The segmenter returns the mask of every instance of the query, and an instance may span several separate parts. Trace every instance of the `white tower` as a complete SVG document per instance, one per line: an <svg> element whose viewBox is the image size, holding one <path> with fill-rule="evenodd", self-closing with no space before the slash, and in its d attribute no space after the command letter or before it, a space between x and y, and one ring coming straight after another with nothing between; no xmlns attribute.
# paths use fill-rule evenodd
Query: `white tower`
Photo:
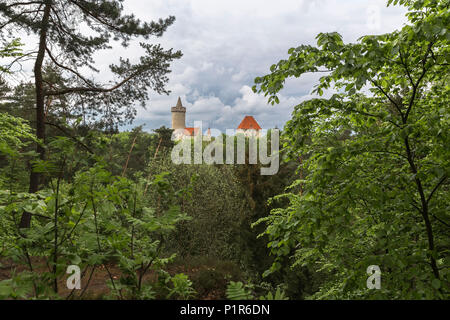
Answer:
<svg viewBox="0 0 450 320"><path fill-rule="evenodd" d="M182 106L181 100L179 96L176 106L171 108L172 118L172 129L176 130L179 129L186 129L185 122L186 108Z"/></svg>

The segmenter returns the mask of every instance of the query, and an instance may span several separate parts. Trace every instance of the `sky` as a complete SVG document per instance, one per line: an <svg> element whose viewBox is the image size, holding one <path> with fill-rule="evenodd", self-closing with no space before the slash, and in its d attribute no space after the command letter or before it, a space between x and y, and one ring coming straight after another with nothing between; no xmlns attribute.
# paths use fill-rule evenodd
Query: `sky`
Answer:
<svg viewBox="0 0 450 320"><path fill-rule="evenodd" d="M167 87L172 93L162 96L152 91L145 109L138 107L138 113L134 123L121 129L126 130L138 125L145 125L143 130L150 131L163 125L171 127L170 107L175 106L179 96L186 109L186 126L193 126L195 121L203 121L203 128L215 128L223 131L236 128L245 115L252 115L263 129L282 128L291 115L294 106L308 98L320 75L308 74L298 79L289 80L280 94L280 104L274 106L267 104L267 98L252 92L255 77L267 74L271 65L288 57L288 49L303 44L315 45L317 33L338 31L346 42L354 42L363 35L391 32L402 27L406 21L404 7L386 7L386 0L150 0L125 0L124 5L126 13L133 13L143 21L155 20L173 15L177 19L161 38L149 39L154 43L161 43L163 47L182 51L184 57L173 62ZM137 61L142 51L137 42L125 49L115 45L113 51L102 51L94 56L99 70L107 70L110 63L117 63L119 55Z"/></svg>

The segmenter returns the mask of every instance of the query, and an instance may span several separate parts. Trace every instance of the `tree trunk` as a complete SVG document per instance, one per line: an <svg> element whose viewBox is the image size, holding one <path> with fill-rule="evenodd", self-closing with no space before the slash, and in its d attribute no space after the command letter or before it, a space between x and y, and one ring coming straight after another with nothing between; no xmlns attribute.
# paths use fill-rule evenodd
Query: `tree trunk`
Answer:
<svg viewBox="0 0 450 320"><path fill-rule="evenodd" d="M129 152L128 155L126 162L123 169L122 176L123 177L124 177L126 172L131 155L132 152L135 145L135 144L138 134L136 134L134 138Z"/></svg>
<svg viewBox="0 0 450 320"><path fill-rule="evenodd" d="M404 140L408 161L410 165L411 170L414 175L416 175L415 180L416 186L421 199L421 208L420 212L422 216L425 225L428 241L428 248L430 252L430 265L432 269L434 275L436 279L440 279L440 275L439 270L437 266L436 260L433 255L435 249L433 232L431 223L429 219L428 204L422 184L421 180L417 176L418 171L413 159L408 137L407 136Z"/></svg>
<svg viewBox="0 0 450 320"><path fill-rule="evenodd" d="M34 67L36 102L36 137L41 141L37 145L36 150L39 155L40 160L45 160L45 149L42 143L45 143L45 107L42 70L42 67L45 55L47 33L49 21L51 4L51 0L47 0L45 5L44 12L41 24L39 48ZM38 191L40 186L41 174L32 170L30 176L29 192L34 193ZM31 214L28 212L24 212L19 226L21 228L30 228Z"/></svg>

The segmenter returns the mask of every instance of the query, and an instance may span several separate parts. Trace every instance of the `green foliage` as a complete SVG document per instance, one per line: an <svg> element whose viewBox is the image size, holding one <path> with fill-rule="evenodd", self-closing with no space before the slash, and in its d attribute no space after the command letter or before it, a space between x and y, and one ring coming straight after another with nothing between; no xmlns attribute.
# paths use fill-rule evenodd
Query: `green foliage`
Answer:
<svg viewBox="0 0 450 320"><path fill-rule="evenodd" d="M35 140L30 127L27 122L20 118L14 117L5 113L0 113L0 154L5 154L9 156L14 156L18 154L17 151L27 145L25 143Z"/></svg>
<svg viewBox="0 0 450 320"><path fill-rule="evenodd" d="M249 300L253 299L253 295L251 291L253 287L250 285L244 285L241 281L237 282L231 281L228 286L226 292L227 298L231 300Z"/></svg>
<svg viewBox="0 0 450 320"><path fill-rule="evenodd" d="M9 114L0 112L0 190L5 189L9 189L11 193L16 189L20 188L20 181L24 178L24 174L26 174L24 160L31 157L35 154L26 150L30 142L36 141L31 128L27 122L20 118L9 115Z"/></svg>
<svg viewBox="0 0 450 320"><path fill-rule="evenodd" d="M22 50L21 48L23 44L20 41L20 39L14 39L8 43L2 48L0 50L0 58L4 59L7 58L12 58L19 57L23 55ZM0 64L0 75L3 73L10 73L10 69L12 65L11 61L8 65Z"/></svg>
<svg viewBox="0 0 450 320"><path fill-rule="evenodd" d="M11 20L13 30L25 29L37 34L44 25L48 27L48 47L63 49L57 58L45 51L42 70L41 116L46 105L45 129L37 140L26 120L36 115L35 85L22 84L12 89L0 81L0 96L4 101L0 115L0 258L13 264L12 276L0 282L0 299L82 298L86 291L64 295L59 283L66 278L66 267L71 264L79 265L84 274L106 269L109 293L104 297L114 299L186 299L196 297L225 296L229 299L251 299L282 300L287 298L330 299L426 299L449 298L449 176L450 172L449 63L449 2L441 0L389 0L387 5L407 5L409 23L400 30L388 34L364 36L355 43L346 43L338 33L322 33L317 36L317 46L303 45L288 50L289 58L272 65L270 74L255 79L255 91L264 92L271 104L279 103L278 94L288 79L310 72L324 72L314 90L318 97L298 104L282 135L284 163L276 176L260 176L260 165L175 165L170 160L172 130L162 127L149 134L138 127L129 132L116 132L115 125L134 119L135 101L146 102L148 87L163 94L170 61L182 55L156 45L142 44L145 55L135 64L123 59L110 68L122 80L114 90L107 90L94 80L85 78L76 70L80 65L93 67L92 53L108 47L109 40L122 40L125 46L135 36L161 35L173 21L173 17L154 23L142 23L122 13L122 7L113 1L86 1L63 8L59 2L48 2L42 7L51 17L34 24L26 12L16 24L17 11L26 8L37 9L34 2L10 6L0 3L0 19L2 24ZM6 58L0 72L10 71L9 60L21 58L20 43L16 39L0 51L0 58ZM84 20L98 35L89 37L55 23L65 10L72 14L63 16L69 26ZM366 286L368 265L381 266L381 290L369 290ZM29 171L39 174L37 181L40 191L28 193ZM19 228L24 214L32 215L31 228ZM39 160L29 147L31 141L39 143ZM262 273L267 267L264 284L255 273ZM69 65L63 69L57 59L64 59Z"/></svg>
<svg viewBox="0 0 450 320"><path fill-rule="evenodd" d="M187 275L186 275L182 273L174 276L170 278L173 288L171 288L169 294L168 293L168 298L173 298L171 297L182 299L180 300L185 300L191 298L195 294L195 290L192 287L192 283L189 279Z"/></svg>
<svg viewBox="0 0 450 320"><path fill-rule="evenodd" d="M306 158L299 168L306 176L295 183L292 187L301 186L302 192L288 190L274 199L287 199L290 205L272 210L271 215L257 221L266 224L265 234L269 239L268 246L276 259L266 276L282 269L286 260L290 260L292 266L303 266L314 272L325 273L320 290L310 297L324 299L336 298L375 299L432 299L448 297L449 207L450 143L449 100L449 29L449 1L399 1L411 7L408 16L410 23L398 31L382 35L361 37L355 44L346 44L338 33L322 33L317 36L317 47L303 45L289 50L290 58L272 66L270 74L255 79L255 91L264 92L271 103L277 103L276 97L288 77L298 77L308 72L326 71L313 91L321 96L327 88L338 90L329 98L315 98L297 105L284 131L285 149L291 158ZM366 268L370 265L379 265L382 271L382 290L366 289Z"/></svg>
<svg viewBox="0 0 450 320"><path fill-rule="evenodd" d="M260 300L289 300L289 298L285 296L285 293L279 288L278 287L274 294L271 293L273 292L268 292L266 296L262 296L261 295Z"/></svg>
<svg viewBox="0 0 450 320"><path fill-rule="evenodd" d="M176 165L171 162L170 154L166 157L152 162L149 168L149 176L166 171L171 172L170 184L177 189L183 189L188 190L179 203L183 211L190 216L193 220L182 222L177 225L175 232L171 234L165 246L166 250L176 252L183 258L191 256L206 256L224 260L230 259L238 261L243 254L238 240L240 236L239 231L240 226L248 211L242 193L242 189L231 167L225 166L197 165ZM148 192L147 197L164 205L165 201L154 189Z"/></svg>
<svg viewBox="0 0 450 320"><path fill-rule="evenodd" d="M182 258L179 256L174 263L174 265L179 265L191 275L193 286L197 292L197 299L209 298L221 299L225 298L225 293L227 285L230 280L235 281L244 280L246 276L244 272L248 271L240 266L237 261L229 260L219 260L213 257L198 256L192 257Z"/></svg>
<svg viewBox="0 0 450 320"><path fill-rule="evenodd" d="M58 157L36 163L35 169L49 176L49 188L35 193L17 193L6 190L0 191L1 254L24 266L28 266L29 270L15 278L1 282L2 287L7 288L1 291L10 297L34 297L39 298L53 296L58 292L57 280L65 276L65 268L71 264L79 265L81 269L94 268L103 265L108 272L112 296L120 298L146 299L154 297L151 284L145 283L144 278L147 272L162 270L176 255L164 256L161 251L162 245L177 223L188 219L187 215L181 212L178 203L178 197L182 197L185 191L173 189L167 182L169 176L167 172L156 175L149 183L140 177L133 180L112 175L101 161L95 163L92 167L77 171L71 184L62 179L65 167L74 165L68 161L75 151L73 142L66 138L58 138L48 145L58 151ZM166 206L156 206L143 197L144 190L147 186L166 199ZM17 227L21 214L26 211L34 216L33 224L31 229L21 229ZM175 278L173 295L183 293L182 280ZM113 277L108 267L109 263L115 263L121 274L118 279ZM15 292L15 285L27 282L33 290ZM49 270L38 273L32 270L38 269L40 263L47 265ZM40 258L40 262L31 261L29 257Z"/></svg>
<svg viewBox="0 0 450 320"><path fill-rule="evenodd" d="M198 270L192 279L194 287L196 288L199 295L205 295L211 292L219 291L226 286L226 278L229 276L226 274L224 274L215 268L211 268L208 266L205 267L207 268Z"/></svg>
<svg viewBox="0 0 450 320"><path fill-rule="evenodd" d="M24 299L29 296L33 289L31 283L30 279L30 274L25 273L21 273L21 274L14 276L10 279L6 280L0 282L0 299Z"/></svg>
<svg viewBox="0 0 450 320"><path fill-rule="evenodd" d="M228 300L255 300L255 289L263 286L257 286L250 284L245 284L239 281L239 282L230 281L227 288L226 293ZM259 300L290 300L285 294L284 290L279 287L278 286L274 294L268 289L264 288L264 292L265 290L267 294L259 296Z"/></svg>

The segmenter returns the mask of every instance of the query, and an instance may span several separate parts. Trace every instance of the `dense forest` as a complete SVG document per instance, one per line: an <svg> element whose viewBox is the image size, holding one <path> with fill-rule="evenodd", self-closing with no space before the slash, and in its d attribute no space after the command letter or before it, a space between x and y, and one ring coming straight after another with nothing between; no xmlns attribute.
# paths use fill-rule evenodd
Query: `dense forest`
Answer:
<svg viewBox="0 0 450 320"><path fill-rule="evenodd" d="M152 44L152 38L163 36L176 17L144 22L124 13L121 1L62 0L0 1L0 299L293 299L448 299L450 278L450 134L450 49L450 2L446 0L388 0L386 4L406 6L408 23L391 33L363 36L354 43L345 43L339 33L319 33L314 46L301 44L288 50L288 57L272 65L268 74L254 79L253 92L264 94L275 109L287 80L309 73L322 74L314 89L315 97L296 105L290 119L280 131L280 167L275 175L260 175L261 164L174 164L170 155L179 142L172 139L173 130L162 126L147 133L141 125L128 131L119 131L120 126L133 123L138 105L145 106L151 94L167 94L171 62L182 58L182 52ZM120 42L123 47L140 38L141 54L136 64L121 56L109 69L116 82L102 82L83 72L99 72L93 53L111 48L109 42ZM16 64L32 61L34 73L29 81L14 82ZM27 52L18 34L34 34L40 42L37 51ZM369 266L379 266L381 286L373 290L368 284ZM81 287L68 285L68 266L80 268Z"/></svg>

